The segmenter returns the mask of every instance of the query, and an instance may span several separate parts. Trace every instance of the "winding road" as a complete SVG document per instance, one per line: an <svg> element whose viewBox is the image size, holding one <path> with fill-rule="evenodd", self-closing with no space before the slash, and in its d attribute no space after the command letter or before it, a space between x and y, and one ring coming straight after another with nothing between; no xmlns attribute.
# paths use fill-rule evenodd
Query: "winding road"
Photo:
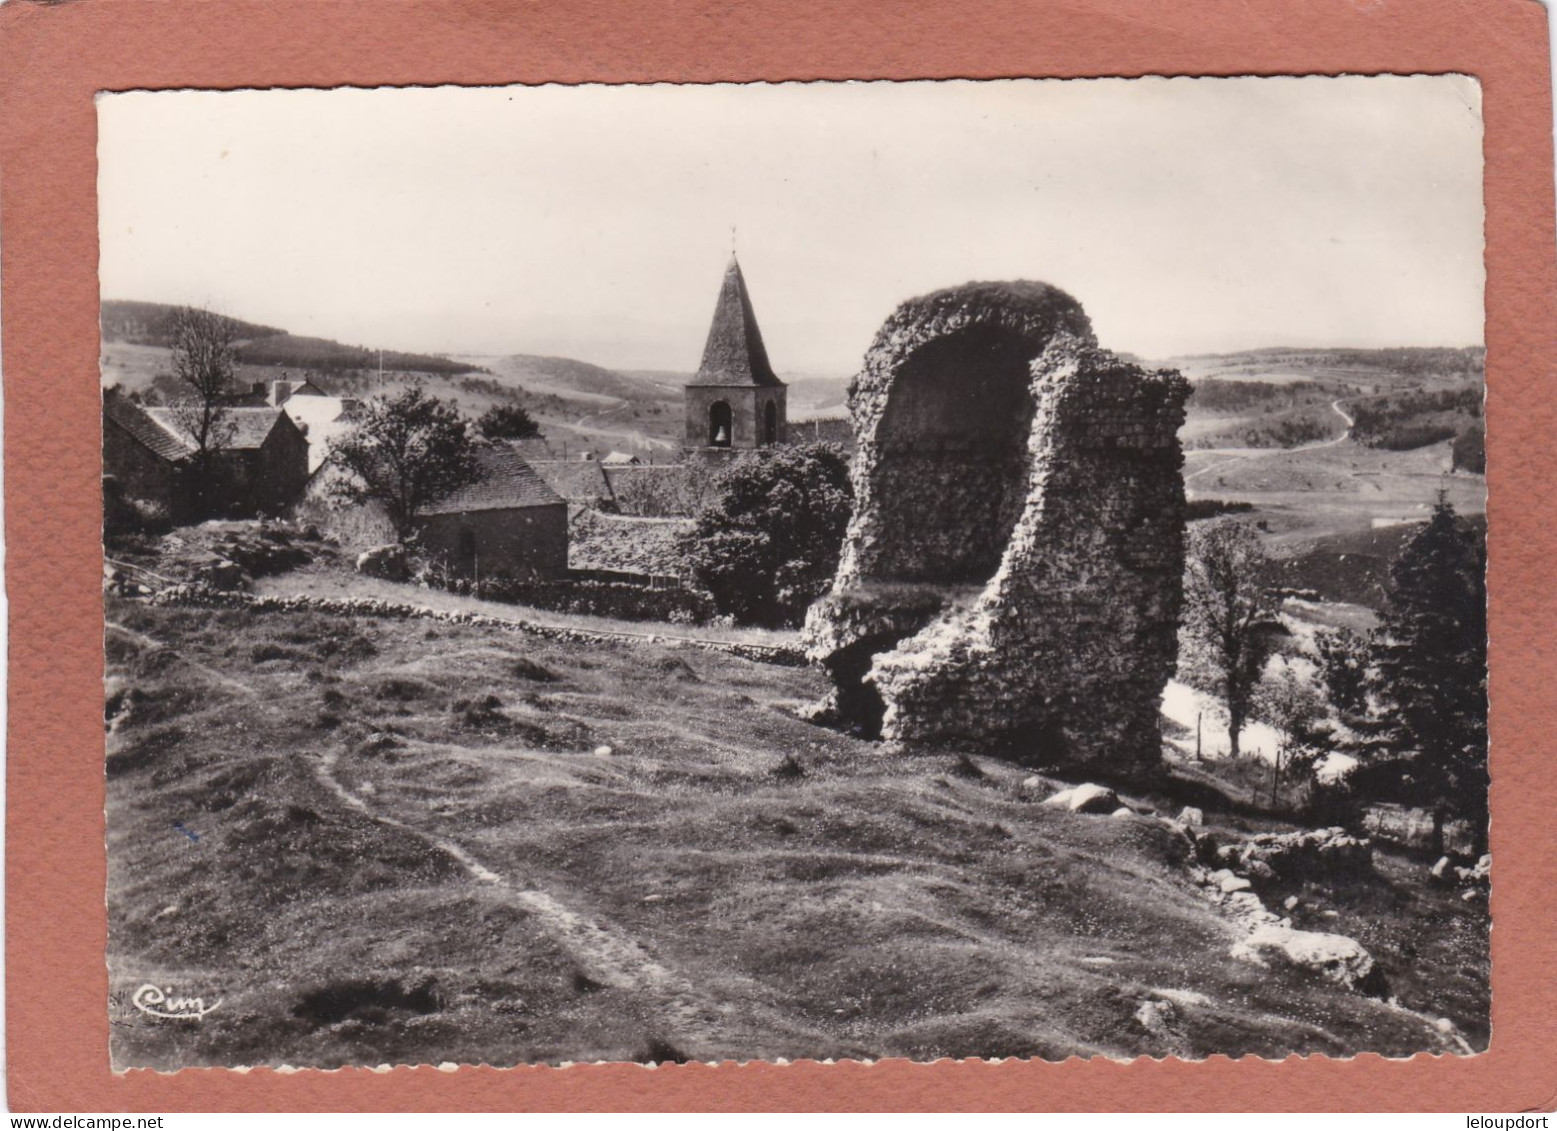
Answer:
<svg viewBox="0 0 1557 1131"><path fill-rule="evenodd" d="M1250 460L1281 454L1313 451L1337 446L1347 441L1355 424L1355 419L1342 408L1342 401L1338 399L1331 403L1330 409L1344 421L1345 428L1341 436L1328 440L1315 442L1288 448L1259 448L1205 449L1208 454L1225 455L1230 457L1212 463L1183 477L1186 484L1214 470Z"/></svg>

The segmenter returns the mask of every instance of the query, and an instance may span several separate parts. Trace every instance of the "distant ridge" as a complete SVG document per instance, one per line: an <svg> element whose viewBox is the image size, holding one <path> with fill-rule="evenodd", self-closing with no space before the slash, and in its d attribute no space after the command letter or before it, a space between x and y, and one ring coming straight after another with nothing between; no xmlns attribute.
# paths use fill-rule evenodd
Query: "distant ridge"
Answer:
<svg viewBox="0 0 1557 1131"><path fill-rule="evenodd" d="M100 326L103 340L172 348L172 319L179 306L134 300L103 300L101 305ZM253 339L286 334L280 329L229 318L241 339Z"/></svg>
<svg viewBox="0 0 1557 1131"><path fill-rule="evenodd" d="M330 373L376 369L381 364L387 370L445 375L482 372L478 366L444 357L347 345L328 339L295 335L280 329L230 318L239 342L235 354L241 364L298 368ZM103 300L100 321L103 340L167 348L173 347L172 324L177 305L130 300Z"/></svg>

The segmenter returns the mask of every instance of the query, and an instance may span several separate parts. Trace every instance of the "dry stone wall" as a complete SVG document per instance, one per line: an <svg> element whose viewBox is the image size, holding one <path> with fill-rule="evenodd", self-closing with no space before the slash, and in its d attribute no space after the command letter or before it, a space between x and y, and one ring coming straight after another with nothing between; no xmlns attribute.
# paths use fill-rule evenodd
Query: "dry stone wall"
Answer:
<svg viewBox="0 0 1557 1131"><path fill-rule="evenodd" d="M1126 774L1154 766L1160 751L1159 702L1175 661L1184 535L1182 457L1177 438L1189 385L1176 373L1146 371L1098 348L1083 310L1069 295L1042 283L970 284L906 303L883 326L850 393L857 448L854 472L856 511L832 591L810 611L806 633L807 654L826 668L835 686L829 709L839 722L901 744L970 746L1046 765L1105 763Z"/></svg>

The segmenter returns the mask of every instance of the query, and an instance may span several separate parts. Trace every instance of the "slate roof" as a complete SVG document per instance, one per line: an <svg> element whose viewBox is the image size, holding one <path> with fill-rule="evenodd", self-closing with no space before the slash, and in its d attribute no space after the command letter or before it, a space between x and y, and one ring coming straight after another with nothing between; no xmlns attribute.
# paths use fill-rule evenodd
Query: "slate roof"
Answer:
<svg viewBox="0 0 1557 1131"><path fill-rule="evenodd" d="M442 500L423 509L423 515L448 514L477 511L510 509L563 504L564 500L547 483L513 448L505 444L495 444L477 450L480 478L473 483L456 491Z"/></svg>
<svg viewBox="0 0 1557 1131"><path fill-rule="evenodd" d="M689 382L688 386L784 386L771 368L744 279L736 257L732 255L724 277L699 370Z"/></svg>
<svg viewBox="0 0 1557 1131"><path fill-rule="evenodd" d="M605 472L600 463L592 460L535 460L531 465L553 490L569 502L595 502L614 499L614 494Z"/></svg>
<svg viewBox="0 0 1557 1131"><path fill-rule="evenodd" d="M284 412L279 408L230 407L223 410L223 425L232 427L232 436L219 446L224 450L250 450L260 448ZM159 407L146 409L145 413L176 443L182 443L188 451L193 449L193 442L179 425L172 409Z"/></svg>
<svg viewBox="0 0 1557 1131"><path fill-rule="evenodd" d="M141 407L132 403L112 389L103 395L103 409L105 418L111 420L160 459L170 462L180 461L191 454L191 447L159 424Z"/></svg>

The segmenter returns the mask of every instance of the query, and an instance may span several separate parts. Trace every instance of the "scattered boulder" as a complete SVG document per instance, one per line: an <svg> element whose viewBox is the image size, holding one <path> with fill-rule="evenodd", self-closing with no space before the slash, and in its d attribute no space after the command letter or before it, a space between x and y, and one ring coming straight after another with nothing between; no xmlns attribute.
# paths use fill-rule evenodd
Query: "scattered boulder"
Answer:
<svg viewBox="0 0 1557 1131"><path fill-rule="evenodd" d="M1229 914L1237 921L1251 928L1266 924L1278 923L1278 918L1266 908L1255 893L1251 891L1236 891L1222 897Z"/></svg>
<svg viewBox="0 0 1557 1131"><path fill-rule="evenodd" d="M312 554L302 547L292 544L291 536L283 527L264 525L255 532L233 530L224 534L216 543L216 553L240 565L255 577L281 573L312 562Z"/></svg>
<svg viewBox="0 0 1557 1131"><path fill-rule="evenodd" d="M1373 971L1374 961L1366 949L1355 940L1346 936L1298 930L1273 924L1266 924L1256 928L1250 935L1231 949L1234 958L1266 967L1275 962L1316 973L1335 983L1357 989Z"/></svg>
<svg viewBox="0 0 1557 1131"><path fill-rule="evenodd" d="M218 558L208 562L197 569L193 579L196 584L221 592L247 591L252 588L252 578L244 569L233 561Z"/></svg>
<svg viewBox="0 0 1557 1131"><path fill-rule="evenodd" d="M1267 882L1276 879L1275 870L1263 861L1258 859L1253 859L1244 864L1244 874L1252 880Z"/></svg>
<svg viewBox="0 0 1557 1131"><path fill-rule="evenodd" d="M1154 988L1151 992L1153 996L1178 1006L1203 1006L1211 1004L1211 1000L1206 994L1193 990L1166 988Z"/></svg>
<svg viewBox="0 0 1557 1131"><path fill-rule="evenodd" d="M1147 1000L1140 1005L1135 1015L1135 1019L1149 1034L1163 1036L1168 1034L1170 1025L1175 1018L1176 1013L1173 1003L1163 1000Z"/></svg>
<svg viewBox="0 0 1557 1131"><path fill-rule="evenodd" d="M1448 855L1442 856L1433 866L1430 872L1431 879L1438 884L1451 887L1487 887L1490 883L1491 854L1483 854L1472 867L1456 863L1456 858Z"/></svg>
<svg viewBox="0 0 1557 1131"><path fill-rule="evenodd" d="M1229 894L1236 892L1251 890L1252 884L1248 879L1225 870L1219 873L1212 873L1222 893Z"/></svg>
<svg viewBox="0 0 1557 1131"><path fill-rule="evenodd" d="M372 548L359 555L355 564L357 572L372 577L399 582L407 580L410 574L409 566L404 548L398 545L391 544Z"/></svg>
<svg viewBox="0 0 1557 1131"><path fill-rule="evenodd" d="M1127 806L1121 806L1113 811L1110 816L1114 818L1128 818L1136 816L1135 811Z"/></svg>
<svg viewBox="0 0 1557 1131"><path fill-rule="evenodd" d="M1119 800L1114 790L1104 786L1088 783L1054 794L1042 803L1046 807L1067 809L1077 813L1109 813L1119 807Z"/></svg>
<svg viewBox="0 0 1557 1131"><path fill-rule="evenodd" d="M1256 835L1239 847L1237 863L1232 865L1239 873L1261 880L1281 879L1294 880L1326 876L1362 874L1372 870L1372 846L1370 840L1349 835L1339 827L1280 834L1270 833Z"/></svg>
<svg viewBox="0 0 1557 1131"><path fill-rule="evenodd" d="M1204 825L1204 815L1202 810L1198 808L1185 806L1177 818L1175 823L1188 827L1199 827Z"/></svg>

